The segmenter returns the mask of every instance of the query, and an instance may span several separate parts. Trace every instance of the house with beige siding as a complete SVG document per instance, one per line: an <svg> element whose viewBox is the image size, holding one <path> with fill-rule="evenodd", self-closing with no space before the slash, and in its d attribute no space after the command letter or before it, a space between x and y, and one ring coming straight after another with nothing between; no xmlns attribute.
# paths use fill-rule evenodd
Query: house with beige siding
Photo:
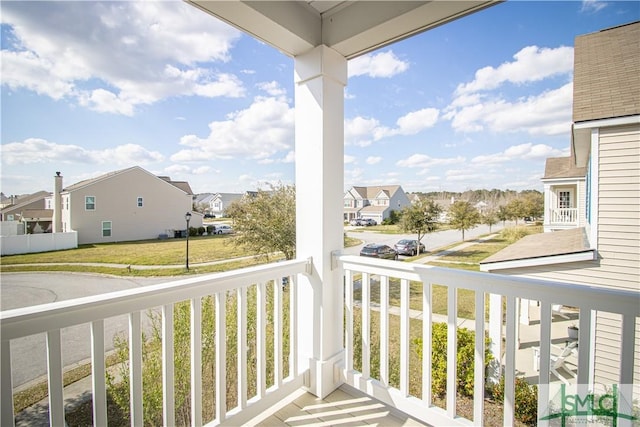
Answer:
<svg viewBox="0 0 640 427"><path fill-rule="evenodd" d="M185 213L192 211L192 192L188 183L182 181L174 182L168 177L157 176L138 166L112 172L65 187L61 185L62 176L58 175L55 179L60 181L56 186L63 189L59 193L60 210L59 227L62 232L73 230L78 232L78 244L114 242L153 239L163 235L174 237L175 233L186 229ZM202 215L193 212L189 226L196 227L202 225Z"/></svg>
<svg viewBox="0 0 640 427"><path fill-rule="evenodd" d="M385 219L389 217L392 210L400 211L405 207L410 206L411 202L401 186L397 185L392 185L388 186L355 186L348 190L344 196L343 213L344 221L349 221L356 218L369 219L373 219L379 224Z"/></svg>
<svg viewBox="0 0 640 427"><path fill-rule="evenodd" d="M528 237L485 260L481 265L482 271L579 283L590 286L624 289L640 291L640 21L576 37L574 53L574 94L571 157L548 160L543 180L545 187L545 233ZM615 384L621 381L619 376L621 348L635 339L635 347L640 348L640 321L633 325L623 325L619 316L598 310L590 329L595 344L590 355L590 382L598 384ZM640 396L640 358L636 355L633 378L635 396Z"/></svg>

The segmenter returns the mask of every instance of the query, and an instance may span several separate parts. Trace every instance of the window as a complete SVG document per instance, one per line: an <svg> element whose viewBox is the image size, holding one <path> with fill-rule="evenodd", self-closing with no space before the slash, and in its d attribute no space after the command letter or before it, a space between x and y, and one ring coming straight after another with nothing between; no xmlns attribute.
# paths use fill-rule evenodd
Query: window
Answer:
<svg viewBox="0 0 640 427"><path fill-rule="evenodd" d="M85 210L95 210L95 196L85 196Z"/></svg>
<svg viewBox="0 0 640 427"><path fill-rule="evenodd" d="M65 209L68 210L69 210L69 197L65 197L64 199Z"/></svg>
<svg viewBox="0 0 640 427"><path fill-rule="evenodd" d="M102 224L102 237L111 237L112 233L112 222L110 221L103 221Z"/></svg>
<svg viewBox="0 0 640 427"><path fill-rule="evenodd" d="M143 207L143 197L137 197L137 206L139 207Z"/></svg>
<svg viewBox="0 0 640 427"><path fill-rule="evenodd" d="M349 208L353 207L352 206L352 201L348 199L345 199L344 202L344 207Z"/></svg>
<svg viewBox="0 0 640 427"><path fill-rule="evenodd" d="M572 206L572 196L571 191L559 191L558 196L558 207L562 209L565 208L571 208Z"/></svg>

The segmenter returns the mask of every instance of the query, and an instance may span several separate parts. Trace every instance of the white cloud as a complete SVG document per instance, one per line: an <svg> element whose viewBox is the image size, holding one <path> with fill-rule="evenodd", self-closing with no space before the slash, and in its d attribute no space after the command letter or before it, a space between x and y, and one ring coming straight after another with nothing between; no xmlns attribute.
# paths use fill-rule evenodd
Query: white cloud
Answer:
<svg viewBox="0 0 640 427"><path fill-rule="evenodd" d="M391 128L381 125L377 119L373 118L356 117L352 119L346 119L344 125L345 143L358 146L365 147L376 141L389 137L397 135L413 135L422 131L435 125L439 116L439 110L432 108L426 108L416 111L410 112L396 120L396 128Z"/></svg>
<svg viewBox="0 0 640 427"><path fill-rule="evenodd" d="M432 108L426 108L417 111L411 112L400 118L396 122L398 126L396 133L404 135L411 135L416 134L425 129L434 126L438 119L439 114L439 110Z"/></svg>
<svg viewBox="0 0 640 427"><path fill-rule="evenodd" d="M132 116L139 105L150 104L172 96L237 97L245 95L241 80L232 75L214 72L210 65L201 64L230 61L230 50L240 35L238 31L181 2L9 2L3 5L2 21L12 32L8 39L14 43L3 43L2 58L2 83L13 89L24 88L55 99L65 98L96 111Z"/></svg>
<svg viewBox="0 0 640 427"><path fill-rule="evenodd" d="M592 13L596 13L603 9L607 6L607 2L603 0L583 0L582 3L581 12Z"/></svg>
<svg viewBox="0 0 640 427"><path fill-rule="evenodd" d="M522 49L513 56L514 60L495 67L487 66L477 71L473 81L459 85L454 93L454 98L442 115L443 119L451 120L451 125L456 131L469 132L489 131L497 133L510 132L525 132L531 135L559 135L570 131L573 98L572 83L566 83L556 89L548 89L544 92L517 98L513 95L509 98L508 84L519 86L544 80L564 76L569 80L573 70L573 48L563 46L556 48L542 48L535 46L529 46Z"/></svg>
<svg viewBox="0 0 640 427"><path fill-rule="evenodd" d="M573 70L573 48L563 46L554 49L548 48L540 48L536 46L529 46L522 49L514 55L514 61L505 63L496 68L488 66L477 71L474 80L468 83L459 85L456 91L456 95L462 95L495 89L505 83L522 84L538 81L557 75L570 74Z"/></svg>
<svg viewBox="0 0 640 427"><path fill-rule="evenodd" d="M374 165L380 163L382 159L382 157L378 156L370 156L366 158L366 163L370 165Z"/></svg>
<svg viewBox="0 0 640 427"><path fill-rule="evenodd" d="M38 163L51 163L108 164L127 165L148 164L161 161L165 158L157 151L150 151L137 144L126 144L103 150L88 150L79 146L67 144L59 144L36 138L30 138L20 142L13 142L1 145L2 162L8 165L14 165Z"/></svg>
<svg viewBox="0 0 640 427"><path fill-rule="evenodd" d="M347 155L345 153L344 158L344 163L345 165L349 164L354 163L356 162L356 158L355 156Z"/></svg>
<svg viewBox="0 0 640 427"><path fill-rule="evenodd" d="M215 121L209 124L210 133L203 138L193 135L186 135L181 138L180 144L186 148L172 155L170 160L178 162L195 162L209 160L213 158L229 159L239 157L261 160L268 159L279 151L289 151L293 148L294 132L294 109L289 106L284 98L264 97L256 97L251 105L246 109L229 114L226 121Z"/></svg>
<svg viewBox="0 0 640 427"><path fill-rule="evenodd" d="M453 158L433 158L427 155L423 154L414 154L409 157L405 159L399 160L396 165L401 167L418 168L428 168L434 166L448 165L459 164L465 161L465 158L460 156Z"/></svg>
<svg viewBox="0 0 640 427"><path fill-rule="evenodd" d="M280 86L280 84L276 81L269 82L264 82L257 84L258 88L266 92L271 96L282 96L286 95L286 90Z"/></svg>
<svg viewBox="0 0 640 427"><path fill-rule="evenodd" d="M560 88L544 92L538 95L520 99L512 102L502 99L489 100L448 112L444 117L452 120L451 125L456 131L472 132L487 130L494 132L512 132L523 131L533 135L557 135L570 132L571 123L573 91L572 84L568 83Z"/></svg>
<svg viewBox="0 0 640 427"><path fill-rule="evenodd" d="M366 75L372 78L388 78L406 71L409 67L409 63L400 59L394 54L392 49L384 52L367 54L348 61L348 77Z"/></svg>
<svg viewBox="0 0 640 427"><path fill-rule="evenodd" d="M486 155L476 156L470 161L475 164L485 165L493 165L518 160L542 160L551 157L558 157L566 154L565 151L556 149L550 146L543 144L525 143L509 147L502 152Z"/></svg>

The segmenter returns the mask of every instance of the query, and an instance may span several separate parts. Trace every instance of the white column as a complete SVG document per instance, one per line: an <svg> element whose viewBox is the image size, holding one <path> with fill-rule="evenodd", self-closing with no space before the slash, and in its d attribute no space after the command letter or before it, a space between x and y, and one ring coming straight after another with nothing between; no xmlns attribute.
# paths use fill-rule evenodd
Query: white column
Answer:
<svg viewBox="0 0 640 427"><path fill-rule="evenodd" d="M342 275L338 268L332 269L331 252L343 249L343 236L344 146L344 90L347 80L347 62L344 57L326 46L320 46L295 58L295 85L296 216L297 258L312 258L312 275L300 277L298 303L298 366L300 371L310 369L309 391L323 398L340 385L339 367L343 364L344 352L342 332L343 306Z"/></svg>

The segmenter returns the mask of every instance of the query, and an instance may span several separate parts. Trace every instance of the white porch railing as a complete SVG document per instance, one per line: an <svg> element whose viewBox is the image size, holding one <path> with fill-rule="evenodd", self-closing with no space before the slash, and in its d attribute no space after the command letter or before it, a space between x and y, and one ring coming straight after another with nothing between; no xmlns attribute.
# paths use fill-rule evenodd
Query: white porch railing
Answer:
<svg viewBox="0 0 640 427"><path fill-rule="evenodd" d="M550 223L555 224L578 224L578 208L554 208L550 210Z"/></svg>
<svg viewBox="0 0 640 427"><path fill-rule="evenodd" d="M305 273L308 260L294 260L222 273L200 276L142 288L0 312L1 338L1 409L0 424L5 427L14 425L11 355L10 344L12 340L40 333L46 333L49 395L49 419L52 426L65 426L61 329L71 326L87 324L91 331L93 421L96 426L107 426L107 397L105 373L104 319L124 314L129 315L130 414L132 426L143 425L142 343L141 312L161 308L162 323L163 425L175 425L174 374L174 338L173 323L174 303L190 301L191 367L191 425L202 425L202 338L201 333L202 297L212 296L215 304L215 331L227 331L225 311L227 295L235 293L237 305L237 373L238 406L227 413L226 390L226 334L215 333L215 419L211 422L240 424L260 413L303 385L303 374L297 369L296 318L297 292L296 279L299 273ZM256 286L256 362L257 380L255 396L247 396L247 289ZM273 337L274 371L273 386L267 389L266 343L266 323L271 316L266 313L266 283L273 284ZM283 379L283 326L283 280L288 276L289 294L289 375Z"/></svg>
<svg viewBox="0 0 640 427"><path fill-rule="evenodd" d="M588 384L590 379L593 343L591 339L593 309L622 315L621 345L619 374L620 384L631 384L633 379L635 331L636 318L640 316L640 294L632 291L619 291L491 274L433 267L419 264L366 258L355 256L341 256L340 260L345 272L345 382L354 387L432 425L469 425L471 420L461 419L456 410L456 380L457 352L456 331L458 316L457 295L461 289L475 290L475 340L473 425L483 425L485 370L485 328L486 298L491 298L490 312L492 318L497 313L498 325L498 338L491 337L494 343L502 339L502 300L506 299L506 330L503 366L505 380L504 403L504 426L514 425L515 397L515 358L517 346L517 300L521 298L539 301L541 306L540 339L540 371L541 384L549 383L552 304L556 303L579 308L579 327L578 384ZM447 369L446 410L434 406L431 389L431 361L433 308L432 289L434 285L446 286L447 292ZM417 396L410 393L410 312L409 305L411 281L417 282L422 289L422 343L422 390ZM389 346L389 282L395 279L400 282L400 323L399 350ZM380 337L379 354L372 354L370 330L371 318L371 287L380 286ZM361 362L361 371L354 370L354 336L354 315L354 288L361 283ZM391 351L399 351L399 387L391 387L388 364ZM543 414L549 403L548 387L539 389L538 414ZM373 358L379 359L379 378L372 378L370 372ZM373 275L378 280L372 285Z"/></svg>
<svg viewBox="0 0 640 427"><path fill-rule="evenodd" d="M486 297L490 294L500 296L497 306L490 305L490 313L502 322L502 298L506 300L506 325L504 359L504 425L513 425L515 406L515 358L517 343L517 299L523 298L540 302L542 315L540 326L540 378L550 378L551 304L562 304L580 308L579 327L578 383L588 384L592 365L592 318L594 309L619 314L623 318L619 375L621 384L632 383L634 365L635 321L640 315L640 295L634 292L617 291L490 274L432 267L418 264L372 259L355 256L341 256L338 261L345 274L345 364L341 371L344 382L406 413L433 425L470 425L456 413L456 332L458 314L457 297L461 288L475 291L474 425L483 425ZM298 328L314 331L297 323L297 274L307 274L308 260L294 260L223 273L201 276L143 288L1 312L1 426L14 425L10 353L10 341L37 333L46 333L47 341L50 425L64 425L61 328L87 323L91 333L94 425L107 425L104 342L104 319L124 314L129 316L130 413L132 425L142 425L143 414L141 312L161 307L163 359L163 424L174 425L174 337L172 316L174 303L188 300L191 307L191 421L193 425L202 425L201 320L201 301L204 296L213 296L215 303L215 331L227 331L224 301L229 292L236 295L238 317L237 406L227 412L226 391L226 340L224 334L215 334L215 416L211 424L243 424L302 386L308 371L298 373L297 356L301 350L296 339ZM433 303L431 290L435 284L447 287L447 380L446 409L435 408L431 392L431 364ZM417 396L410 393L410 285L417 282L422 290L422 390ZM246 356L247 306L246 290L256 286L257 374L256 396L247 396ZM389 289L397 280L400 284L399 385L392 387L388 363L392 349L389 345ZM274 371L273 387L266 389L266 321L265 283L273 285ZM361 371L354 370L354 288L356 274L361 277L362 349ZM283 324L281 279L289 276L289 336L290 340L289 375L283 378ZM377 351L370 344L372 279L380 280L380 346ZM370 366L373 357L381 361L379 378L372 378ZM545 409L549 396L543 387L539 393L539 414Z"/></svg>

